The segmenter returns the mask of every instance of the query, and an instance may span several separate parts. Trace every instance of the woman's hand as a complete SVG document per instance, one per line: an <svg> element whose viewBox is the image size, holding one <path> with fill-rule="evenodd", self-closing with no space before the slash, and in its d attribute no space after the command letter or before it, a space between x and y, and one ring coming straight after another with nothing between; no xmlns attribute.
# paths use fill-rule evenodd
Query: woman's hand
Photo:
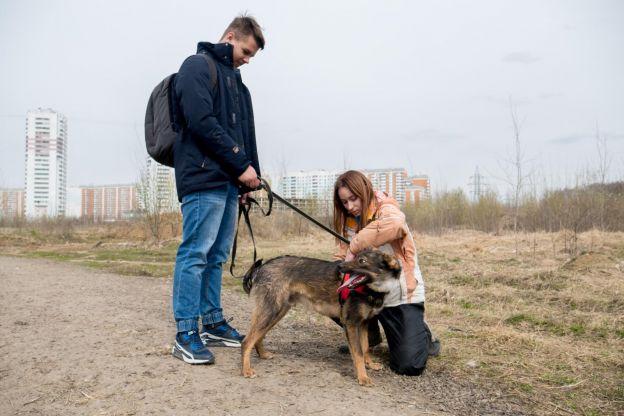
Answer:
<svg viewBox="0 0 624 416"><path fill-rule="evenodd" d="M345 256L345 260L343 261L352 261L355 257L355 255L349 250L351 249L347 249L346 255Z"/></svg>
<svg viewBox="0 0 624 416"><path fill-rule="evenodd" d="M407 293L407 297L409 301L410 296L411 297L415 290L417 286L417 283L416 279L406 279Z"/></svg>

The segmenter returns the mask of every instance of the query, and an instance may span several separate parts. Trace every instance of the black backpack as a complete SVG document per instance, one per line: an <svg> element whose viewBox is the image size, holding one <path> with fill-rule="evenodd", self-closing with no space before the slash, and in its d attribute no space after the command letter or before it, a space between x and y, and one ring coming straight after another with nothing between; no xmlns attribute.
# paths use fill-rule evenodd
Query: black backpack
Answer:
<svg viewBox="0 0 624 416"><path fill-rule="evenodd" d="M173 149L177 134L182 126L183 121L178 112L177 100L175 96L174 85L177 72L168 76L159 83L154 89L150 96L146 110L145 123L145 137L147 152L156 162L170 167L174 166ZM203 53L197 54L205 58L208 65L210 76L210 86L213 97L215 96L217 87L217 71L215 62L211 57Z"/></svg>

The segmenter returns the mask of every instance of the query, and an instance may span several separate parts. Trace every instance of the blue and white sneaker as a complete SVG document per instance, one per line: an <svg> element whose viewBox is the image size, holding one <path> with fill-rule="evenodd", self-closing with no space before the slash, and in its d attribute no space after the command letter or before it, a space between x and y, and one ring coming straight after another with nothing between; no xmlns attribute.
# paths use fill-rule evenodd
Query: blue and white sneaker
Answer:
<svg viewBox="0 0 624 416"><path fill-rule="evenodd" d="M212 346L216 347L220 346L229 347L241 347L241 343L244 339L244 335L239 334L237 330L230 326L228 322L232 319L225 321L226 320L210 325L203 325L200 335L202 342L207 346Z"/></svg>
<svg viewBox="0 0 624 416"><path fill-rule="evenodd" d="M215 361L214 355L205 347L196 329L188 332L178 332L176 336L175 343L172 350L172 355L177 358L191 364L213 364Z"/></svg>

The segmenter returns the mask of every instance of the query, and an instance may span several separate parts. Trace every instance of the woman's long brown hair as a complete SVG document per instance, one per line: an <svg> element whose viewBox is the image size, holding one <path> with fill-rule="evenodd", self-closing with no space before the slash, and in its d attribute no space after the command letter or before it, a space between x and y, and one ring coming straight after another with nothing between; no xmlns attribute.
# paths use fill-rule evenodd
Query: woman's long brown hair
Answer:
<svg viewBox="0 0 624 416"><path fill-rule="evenodd" d="M353 170L349 170L340 175L335 182L333 195L334 215L333 221L335 231L346 237L346 221L349 214L343 205L338 194L338 188L345 187L357 197L361 199L362 207L360 214L360 220L358 223L356 233L366 226L368 222L369 210L371 206L371 202L375 200L373 188L371 181L365 175L358 171Z"/></svg>

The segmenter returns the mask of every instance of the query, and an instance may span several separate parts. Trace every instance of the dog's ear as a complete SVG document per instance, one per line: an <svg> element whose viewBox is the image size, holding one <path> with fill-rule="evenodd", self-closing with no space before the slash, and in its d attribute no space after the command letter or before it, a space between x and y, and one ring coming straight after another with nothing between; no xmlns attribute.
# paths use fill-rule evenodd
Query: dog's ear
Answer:
<svg viewBox="0 0 624 416"><path fill-rule="evenodd" d="M401 265L399 261L395 256L384 253L382 253L383 255L384 262L388 269L392 271L397 275L401 272Z"/></svg>

